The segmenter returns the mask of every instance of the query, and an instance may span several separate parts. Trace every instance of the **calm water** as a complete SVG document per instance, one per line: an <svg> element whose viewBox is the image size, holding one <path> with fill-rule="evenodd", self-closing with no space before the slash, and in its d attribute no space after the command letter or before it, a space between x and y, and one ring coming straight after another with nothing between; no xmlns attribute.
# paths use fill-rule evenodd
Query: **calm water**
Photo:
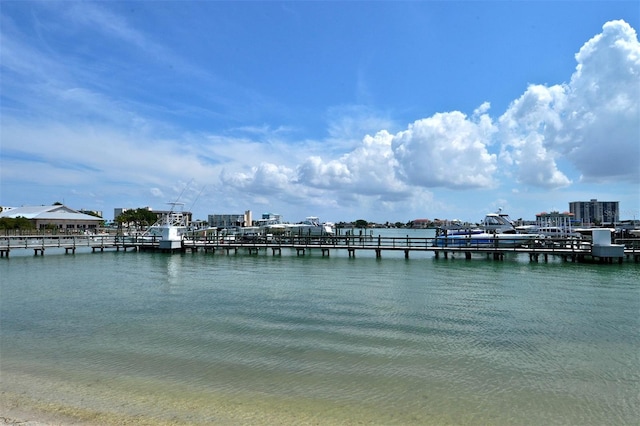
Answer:
<svg viewBox="0 0 640 426"><path fill-rule="evenodd" d="M335 251L325 258L318 252L303 257L284 251L282 256L208 253L174 255L124 252L31 255L14 251L11 258L0 260L1 389L4 405L20 404L76 417L90 424L357 424L639 424L640 408L640 265L625 261L623 265L589 265L565 263L529 263L528 257L510 257L503 261L480 259L434 259L431 254L412 254L408 261L400 254L384 254L382 259L360 251L355 259Z"/></svg>

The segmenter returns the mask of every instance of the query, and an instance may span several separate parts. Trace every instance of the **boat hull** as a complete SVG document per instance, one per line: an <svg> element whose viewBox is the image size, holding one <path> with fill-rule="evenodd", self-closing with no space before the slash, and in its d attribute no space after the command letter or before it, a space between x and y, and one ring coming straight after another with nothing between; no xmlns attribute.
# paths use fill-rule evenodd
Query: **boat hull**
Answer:
<svg viewBox="0 0 640 426"><path fill-rule="evenodd" d="M477 233L475 234L438 236L435 241L435 245L439 247L517 247L534 243L540 239L540 236L531 234L501 234Z"/></svg>

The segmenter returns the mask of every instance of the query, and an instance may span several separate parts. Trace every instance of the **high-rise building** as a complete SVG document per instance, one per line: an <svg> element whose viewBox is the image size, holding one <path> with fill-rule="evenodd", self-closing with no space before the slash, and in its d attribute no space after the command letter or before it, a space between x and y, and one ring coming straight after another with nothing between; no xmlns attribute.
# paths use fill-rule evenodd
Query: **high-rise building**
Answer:
<svg viewBox="0 0 640 426"><path fill-rule="evenodd" d="M574 216L575 220L584 224L605 223L612 223L619 222L619 202L615 201L599 201L596 199L592 199L589 201L577 201L569 203L570 211Z"/></svg>

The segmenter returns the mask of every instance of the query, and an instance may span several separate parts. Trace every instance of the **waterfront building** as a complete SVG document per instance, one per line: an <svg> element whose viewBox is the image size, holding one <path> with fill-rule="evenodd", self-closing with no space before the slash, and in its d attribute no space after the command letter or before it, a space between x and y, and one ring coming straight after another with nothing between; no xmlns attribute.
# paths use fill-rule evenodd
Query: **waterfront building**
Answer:
<svg viewBox="0 0 640 426"><path fill-rule="evenodd" d="M589 201L575 201L569 203L570 211L573 214L576 221L585 225L590 224L614 223L619 222L619 202L615 201L599 201L596 199L592 199Z"/></svg>
<svg viewBox="0 0 640 426"><path fill-rule="evenodd" d="M569 212L565 212L551 211L550 213L544 212L536 214L536 232L553 237L565 238L573 234L573 228L576 224L573 213Z"/></svg>
<svg viewBox="0 0 640 426"><path fill-rule="evenodd" d="M156 220L159 221L165 219L168 215L170 223L181 223L187 226L192 222L192 213L187 211L177 210L155 210L150 207L146 207L142 209L145 209L156 214ZM138 210L134 208L114 208L114 221L116 221L119 216L127 211Z"/></svg>
<svg viewBox="0 0 640 426"><path fill-rule="evenodd" d="M179 223L185 226L189 226L192 221L192 213L187 211L171 210L150 210L156 214L157 220L161 220L169 215L169 223Z"/></svg>
<svg viewBox="0 0 640 426"><path fill-rule="evenodd" d="M35 228L41 230L54 228L63 231L73 232L84 231L94 231L102 224L103 218L85 214L77 210L72 209L64 205L56 204L57 205L39 206L26 206L11 208L4 208L0 214L0 218L14 218L22 217L30 221Z"/></svg>
<svg viewBox="0 0 640 426"><path fill-rule="evenodd" d="M118 217L119 216L127 211L131 210L135 210L134 209L128 208L114 208L114 222Z"/></svg>
<svg viewBox="0 0 640 426"><path fill-rule="evenodd" d="M432 227L432 222L428 219L420 218L418 219L414 219L411 223L411 228L421 229L425 229L430 227L431 225Z"/></svg>
<svg viewBox="0 0 640 426"><path fill-rule="evenodd" d="M252 214L250 210L248 210L243 213L227 214L212 214L208 215L208 223L209 227L222 228L241 227L252 226Z"/></svg>

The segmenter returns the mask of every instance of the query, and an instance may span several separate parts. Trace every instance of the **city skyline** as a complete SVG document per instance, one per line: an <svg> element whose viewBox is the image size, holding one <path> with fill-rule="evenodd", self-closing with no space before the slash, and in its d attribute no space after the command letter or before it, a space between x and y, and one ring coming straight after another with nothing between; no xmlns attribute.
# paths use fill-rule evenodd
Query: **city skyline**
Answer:
<svg viewBox="0 0 640 426"><path fill-rule="evenodd" d="M159 209L152 206L132 207L117 207L113 209L113 218L101 211L78 209L57 202L50 206L44 204L35 206L0 206L0 212L11 212L11 217L15 217L15 212L24 208L31 209L30 213L39 207L63 206L81 213L97 216L108 223L116 220L119 215L131 210L145 209L156 214L187 214L190 222L211 222L211 217L224 217L226 222L243 223L243 226L251 226L261 220L274 220L278 223L297 223L285 218L281 214L270 212L255 212L248 210L241 212L209 213L204 217L195 217L191 211L185 210L181 203L175 203L167 209ZM607 201L592 199L581 201L572 201L568 203L568 209L560 210L542 211L534 214L535 219L528 217L511 218L515 221L531 223L538 220L538 217L549 217L574 215L577 222L590 224L595 221L600 222L631 222L635 223L637 218L620 218L619 201ZM414 222L423 222L427 223L447 221L458 221L458 219L443 217L435 217L431 218L419 217L405 221L392 219L373 221L369 221L365 219L366 215L362 215L357 219L340 219L334 223L352 223L360 221L366 221L372 224L399 224L408 225ZM499 212L503 213L500 208Z"/></svg>

